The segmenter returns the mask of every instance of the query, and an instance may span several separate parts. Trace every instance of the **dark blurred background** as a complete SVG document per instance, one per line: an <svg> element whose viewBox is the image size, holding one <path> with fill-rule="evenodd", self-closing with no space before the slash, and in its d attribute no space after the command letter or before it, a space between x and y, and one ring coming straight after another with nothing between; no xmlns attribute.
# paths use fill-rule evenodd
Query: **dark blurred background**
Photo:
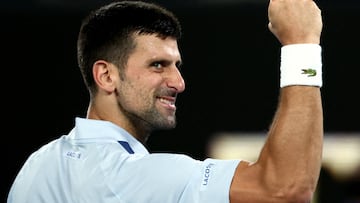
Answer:
<svg viewBox="0 0 360 203"><path fill-rule="evenodd" d="M207 150L209 140L216 132L266 132L271 121L277 104L279 85L279 63L280 45L267 28L267 0L160 0L155 2L165 6L174 12L182 22L184 34L180 46L184 62L183 71L187 89L178 99L178 126L175 130L154 132L148 143L149 150L155 152L174 152L187 154L197 159L208 157ZM1 58L3 118L2 125L5 163L1 175L1 197L5 199L13 179L29 154L44 144L68 132L73 126L75 116L85 116L88 103L88 95L83 84L77 65L76 52L76 41L81 19L91 10L110 1L105 0L0 0ZM360 0L324 0L316 2L322 10L324 23L322 43L323 53L323 86L322 90L326 132L360 132L359 116L360 62L359 40ZM359 181L355 178L345 183L328 182L333 177L324 171L321 178L323 186L334 190L333 194L338 196L324 202L356 202L353 197L359 197L360 191Z"/></svg>

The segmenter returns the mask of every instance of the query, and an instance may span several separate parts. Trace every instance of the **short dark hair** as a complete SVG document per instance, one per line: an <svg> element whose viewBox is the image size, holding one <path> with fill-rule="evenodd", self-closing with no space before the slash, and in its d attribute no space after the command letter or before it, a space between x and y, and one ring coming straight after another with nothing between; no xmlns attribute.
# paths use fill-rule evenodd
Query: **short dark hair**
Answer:
<svg viewBox="0 0 360 203"><path fill-rule="evenodd" d="M161 38L172 37L179 41L181 34L181 27L179 21L173 13L166 9L154 3L150 3L139 1L116 1L103 6L98 9L91 12L82 22L78 36L77 49L78 64L80 68L85 84L91 93L97 90L92 73L92 65L98 60L104 60L116 64L119 68L123 68L127 61L128 57L135 46L133 38L134 34L156 34Z"/></svg>

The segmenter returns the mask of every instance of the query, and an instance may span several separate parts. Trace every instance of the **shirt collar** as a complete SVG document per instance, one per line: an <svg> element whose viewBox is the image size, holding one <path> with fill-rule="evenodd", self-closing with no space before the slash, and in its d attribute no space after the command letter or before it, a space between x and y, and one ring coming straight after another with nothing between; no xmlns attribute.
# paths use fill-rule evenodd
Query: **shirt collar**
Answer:
<svg viewBox="0 0 360 203"><path fill-rule="evenodd" d="M123 141L128 142L130 146L135 153L140 153L147 154L149 153L142 143L141 143L125 130L111 122L107 121L91 119L88 119L77 117L75 119L75 126L69 134L69 139L74 139L78 142L85 142L89 143L94 142L114 142Z"/></svg>

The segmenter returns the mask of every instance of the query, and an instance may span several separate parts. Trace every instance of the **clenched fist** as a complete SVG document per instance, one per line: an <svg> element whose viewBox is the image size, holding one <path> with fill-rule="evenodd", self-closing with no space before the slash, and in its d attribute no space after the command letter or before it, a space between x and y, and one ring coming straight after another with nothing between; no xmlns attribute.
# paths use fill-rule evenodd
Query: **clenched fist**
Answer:
<svg viewBox="0 0 360 203"><path fill-rule="evenodd" d="M282 45L305 43L320 44L320 38L322 30L323 24L322 22L321 11L313 0L270 0L268 9L269 27L270 31L275 35Z"/></svg>

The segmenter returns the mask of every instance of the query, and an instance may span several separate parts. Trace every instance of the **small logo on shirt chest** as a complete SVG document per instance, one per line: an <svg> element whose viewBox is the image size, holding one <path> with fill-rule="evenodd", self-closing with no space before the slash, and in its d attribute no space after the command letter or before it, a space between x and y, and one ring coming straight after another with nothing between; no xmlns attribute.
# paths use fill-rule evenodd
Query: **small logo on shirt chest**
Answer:
<svg viewBox="0 0 360 203"><path fill-rule="evenodd" d="M73 159L81 159L81 153L79 152L69 151L65 153L65 156Z"/></svg>

